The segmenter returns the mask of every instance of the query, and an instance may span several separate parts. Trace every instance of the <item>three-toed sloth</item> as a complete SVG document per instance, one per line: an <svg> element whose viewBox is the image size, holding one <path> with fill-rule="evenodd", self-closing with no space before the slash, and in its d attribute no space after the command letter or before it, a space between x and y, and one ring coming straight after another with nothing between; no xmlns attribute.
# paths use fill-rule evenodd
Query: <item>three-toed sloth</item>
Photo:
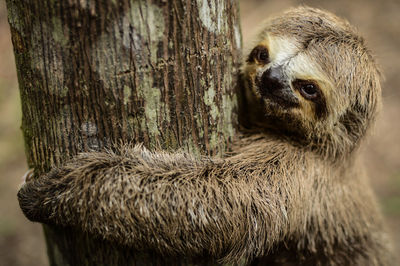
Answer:
<svg viewBox="0 0 400 266"><path fill-rule="evenodd" d="M171 256L200 256L206 254L222 262L236 263L242 261L264 264L325 265L383 265L388 263L388 246L376 202L358 160L358 148L374 120L381 102L381 90L377 66L362 38L347 22L325 11L300 6L267 21L242 69L242 83L244 127L250 128L235 141L233 154L226 158L196 158L188 154L150 151L139 145L126 145L113 152L91 152L80 155L62 167L36 179L27 181L18 193L21 208L29 219L45 223L76 227L82 230L139 250L151 250Z"/></svg>

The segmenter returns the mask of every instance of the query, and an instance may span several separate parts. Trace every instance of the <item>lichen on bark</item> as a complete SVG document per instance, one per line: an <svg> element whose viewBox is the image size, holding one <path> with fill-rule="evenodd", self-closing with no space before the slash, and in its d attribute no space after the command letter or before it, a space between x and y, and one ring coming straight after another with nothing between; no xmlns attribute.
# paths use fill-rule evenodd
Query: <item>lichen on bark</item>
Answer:
<svg viewBox="0 0 400 266"><path fill-rule="evenodd" d="M181 148L195 154L221 155L228 149L235 132L236 116L235 86L241 55L241 44L238 7L237 1L208 0L191 2L181 0L61 1L7 0L7 7L17 67L23 114L22 128L24 135L28 162L38 175L47 171L82 151L99 150L119 142L141 142L150 147L159 147L170 150ZM81 264L90 265L127 265L137 263L142 257L147 261L161 261L153 256L135 254L125 247L116 247L106 242L97 243L93 238L75 230L45 227L51 263L55 265ZM174 257L173 261L186 265L188 260Z"/></svg>

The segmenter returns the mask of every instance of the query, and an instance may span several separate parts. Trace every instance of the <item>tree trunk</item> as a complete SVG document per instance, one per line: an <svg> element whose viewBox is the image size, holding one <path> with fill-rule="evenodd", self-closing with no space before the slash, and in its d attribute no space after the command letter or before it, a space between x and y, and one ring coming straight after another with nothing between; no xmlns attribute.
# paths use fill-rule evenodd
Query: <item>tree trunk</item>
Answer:
<svg viewBox="0 0 400 266"><path fill-rule="evenodd" d="M182 0L132 0L110 1L67 0L63 1L7 0L7 5L18 74L23 114L22 128L25 140L27 160L37 177L62 163L79 152L91 150L100 150L120 142L142 142L150 148L159 147L166 149L182 148L196 154L220 155L229 148L236 122L236 98L234 90L240 60L241 36L237 1L215 0L186 1ZM51 265L123 265L146 264L188 264L185 258L163 258L154 256L150 252L135 252L72 229L44 226ZM214 263L208 258L200 258L193 263Z"/></svg>

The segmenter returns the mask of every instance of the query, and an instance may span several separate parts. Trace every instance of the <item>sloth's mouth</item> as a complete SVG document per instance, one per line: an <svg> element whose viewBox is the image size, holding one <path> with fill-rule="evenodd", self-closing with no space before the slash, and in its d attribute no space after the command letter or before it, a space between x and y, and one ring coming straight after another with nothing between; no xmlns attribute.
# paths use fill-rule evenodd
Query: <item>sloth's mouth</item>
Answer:
<svg viewBox="0 0 400 266"><path fill-rule="evenodd" d="M268 93L262 94L263 98L269 99L269 100L274 102L283 107L290 108L298 107L300 105L297 103L292 101L288 101L288 99L284 97L267 92Z"/></svg>
<svg viewBox="0 0 400 266"><path fill-rule="evenodd" d="M257 86L259 92L263 99L267 99L271 102L275 103L285 108L292 108L299 107L299 103L298 99L294 96L290 88L290 87L286 89L282 89L281 87L276 87L272 85L274 84L259 84L262 86Z"/></svg>

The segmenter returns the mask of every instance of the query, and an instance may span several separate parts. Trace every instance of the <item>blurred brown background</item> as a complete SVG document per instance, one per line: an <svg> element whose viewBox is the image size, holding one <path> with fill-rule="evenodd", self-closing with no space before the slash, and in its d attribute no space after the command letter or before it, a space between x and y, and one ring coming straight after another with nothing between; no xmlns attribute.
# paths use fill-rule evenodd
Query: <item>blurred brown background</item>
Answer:
<svg viewBox="0 0 400 266"><path fill-rule="evenodd" d="M376 128L375 133L364 150L367 168L370 174L372 184L377 194L391 232L392 237L396 247L396 253L400 254L400 120L400 72L400 0L375 1L371 0L335 1L330 0L320 1L272 0L241 0L242 27L244 46L254 36L262 20L272 14L280 12L287 8L304 4L329 10L338 15L346 18L360 30L376 55L386 78L383 84L384 108ZM27 169L25 159L22 135L20 130L21 118L20 101L12 47L4 0L0 2L0 265L48 265L45 250L44 240L40 224L32 224L26 220L19 209L16 197L16 193L21 182L21 178Z"/></svg>

